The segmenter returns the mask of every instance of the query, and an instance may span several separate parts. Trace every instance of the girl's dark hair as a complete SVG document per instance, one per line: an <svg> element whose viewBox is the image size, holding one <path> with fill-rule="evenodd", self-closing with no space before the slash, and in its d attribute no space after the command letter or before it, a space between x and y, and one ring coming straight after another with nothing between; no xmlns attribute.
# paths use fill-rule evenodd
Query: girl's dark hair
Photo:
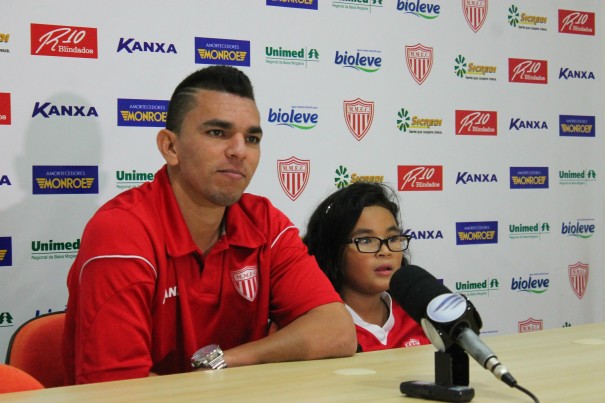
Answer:
<svg viewBox="0 0 605 403"><path fill-rule="evenodd" d="M339 292L342 282L342 275L339 269L343 256L346 243L362 212L365 207L374 206L384 207L391 212L395 219L398 227L401 228L398 199L394 191L387 185L380 183L356 182L333 193L320 203L309 219L303 242L307 245L310 254L314 255L320 267L331 281L335 289Z"/></svg>
<svg viewBox="0 0 605 403"><path fill-rule="evenodd" d="M211 66L196 71L184 79L175 89L172 95L169 105L166 120L166 128L174 133L179 134L184 117L196 104L195 95L198 90L209 90L229 93L254 100L253 86L245 73L231 66Z"/></svg>

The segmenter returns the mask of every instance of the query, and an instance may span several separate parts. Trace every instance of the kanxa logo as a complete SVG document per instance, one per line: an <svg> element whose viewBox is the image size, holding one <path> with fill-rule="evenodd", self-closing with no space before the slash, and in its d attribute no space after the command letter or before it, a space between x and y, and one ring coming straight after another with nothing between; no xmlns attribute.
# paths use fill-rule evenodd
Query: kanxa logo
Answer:
<svg viewBox="0 0 605 403"><path fill-rule="evenodd" d="M38 24L31 23L31 55L85 58L98 58L97 32L97 28Z"/></svg>
<svg viewBox="0 0 605 403"><path fill-rule="evenodd" d="M56 105L49 102L39 103L41 102L36 102L32 114L32 118L39 116L47 118L63 116L74 117L99 117L98 113L94 106L70 105Z"/></svg>
<svg viewBox="0 0 605 403"><path fill-rule="evenodd" d="M171 43L167 44L163 42L156 42L138 41L133 38L125 38L121 37L119 41L117 49L117 53L124 51L128 53L138 52L153 53L170 53L177 54L177 51L175 45Z"/></svg>
<svg viewBox="0 0 605 403"><path fill-rule="evenodd" d="M570 34L586 35L595 36L595 13L591 12L568 10L558 9L558 25L559 33Z"/></svg>

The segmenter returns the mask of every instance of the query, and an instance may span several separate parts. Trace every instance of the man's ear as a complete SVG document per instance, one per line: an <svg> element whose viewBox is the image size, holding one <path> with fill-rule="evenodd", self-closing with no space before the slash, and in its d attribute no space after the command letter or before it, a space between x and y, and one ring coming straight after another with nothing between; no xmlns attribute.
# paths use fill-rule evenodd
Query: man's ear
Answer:
<svg viewBox="0 0 605 403"><path fill-rule="evenodd" d="M158 149L169 166L174 166L178 165L178 157L177 153L176 148L177 135L173 132L166 129L162 129L157 133L156 141Z"/></svg>

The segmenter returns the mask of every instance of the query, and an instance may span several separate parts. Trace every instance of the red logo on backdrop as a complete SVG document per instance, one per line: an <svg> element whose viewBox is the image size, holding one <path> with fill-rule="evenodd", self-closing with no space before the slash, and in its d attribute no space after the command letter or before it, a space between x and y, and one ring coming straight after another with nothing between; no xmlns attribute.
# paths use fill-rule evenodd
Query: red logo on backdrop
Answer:
<svg viewBox="0 0 605 403"><path fill-rule="evenodd" d="M574 292L579 299L582 299L585 293L588 281L589 273L589 265L578 262L576 264L568 266L569 279L571 287Z"/></svg>
<svg viewBox="0 0 605 403"><path fill-rule="evenodd" d="M10 93L0 93L0 125L11 125L11 100Z"/></svg>
<svg viewBox="0 0 605 403"><path fill-rule="evenodd" d="M584 35L595 35L595 13L589 12L566 10L559 9L558 12L559 27L558 28L560 33Z"/></svg>
<svg viewBox="0 0 605 403"><path fill-rule="evenodd" d="M456 135L474 135L497 136L497 111L479 111L457 110L455 111L456 131Z"/></svg>
<svg viewBox="0 0 605 403"><path fill-rule="evenodd" d="M280 182L282 188L288 197L293 201L297 199L303 191L308 182L310 171L310 160L302 160L293 156L286 160L277 160L277 169Z"/></svg>
<svg viewBox="0 0 605 403"><path fill-rule="evenodd" d="M433 48L419 44L412 46L405 46L406 60L407 65L410 72L415 81L420 85L424 82L430 73L433 62Z"/></svg>
<svg viewBox="0 0 605 403"><path fill-rule="evenodd" d="M518 322L518 332L521 333L525 333L530 332L539 331L543 330L543 320L534 319L530 317L530 318L524 321Z"/></svg>
<svg viewBox="0 0 605 403"><path fill-rule="evenodd" d="M438 166L417 165L415 166L398 166L398 187L399 191L441 191L443 188L443 166Z"/></svg>
<svg viewBox="0 0 605 403"><path fill-rule="evenodd" d="M539 60L523 59L509 58L509 82L540 84L548 84L548 62L545 60Z"/></svg>
<svg viewBox="0 0 605 403"><path fill-rule="evenodd" d="M466 20L468 24L475 33L481 28L484 23L487 16L488 8L488 0L462 0L462 6L464 15Z"/></svg>
<svg viewBox="0 0 605 403"><path fill-rule="evenodd" d="M62 26L31 23L31 54L34 55L82 58L98 58L97 32L96 28L68 26Z"/></svg>
<svg viewBox="0 0 605 403"><path fill-rule="evenodd" d="M239 270L230 272L231 278L235 288L240 295L246 299L253 302L257 295L258 291L258 272L256 266L247 266Z"/></svg>
<svg viewBox="0 0 605 403"><path fill-rule="evenodd" d="M372 123L374 114L374 102L370 101L365 101L359 98L357 99L343 102L344 115L346 123L350 131L359 142L368 132Z"/></svg>

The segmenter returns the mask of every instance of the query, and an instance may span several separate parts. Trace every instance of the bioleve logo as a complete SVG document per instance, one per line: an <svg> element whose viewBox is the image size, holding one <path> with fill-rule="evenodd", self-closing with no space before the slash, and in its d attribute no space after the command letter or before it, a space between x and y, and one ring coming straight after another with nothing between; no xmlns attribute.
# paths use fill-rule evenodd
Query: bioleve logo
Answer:
<svg viewBox="0 0 605 403"><path fill-rule="evenodd" d="M591 12L568 10L558 9L558 27L559 33L585 35L595 36L595 13Z"/></svg>
<svg viewBox="0 0 605 403"><path fill-rule="evenodd" d="M117 126L158 127L165 127L169 101L165 100L126 99L117 99Z"/></svg>
<svg viewBox="0 0 605 403"><path fill-rule="evenodd" d="M73 57L78 58L98 58L97 29L88 27L66 26L57 25L39 24L31 23L31 54L41 56Z"/></svg>
<svg viewBox="0 0 605 403"><path fill-rule="evenodd" d="M337 49L336 51L334 63L345 68L349 68L368 73L373 73L378 71L382 66L382 58L379 56L381 52L377 50L357 50L355 54L349 54L348 51L339 52Z"/></svg>
<svg viewBox="0 0 605 403"><path fill-rule="evenodd" d="M301 130L311 130L317 126L319 116L315 111L318 107L308 106L291 106L289 110L278 107L276 110L271 107L269 109L267 121L273 124L286 126Z"/></svg>
<svg viewBox="0 0 605 403"><path fill-rule="evenodd" d="M560 136L571 137L596 137L595 124L595 116L564 115L560 115L559 120Z"/></svg>
<svg viewBox="0 0 605 403"><path fill-rule="evenodd" d="M308 182L310 174L310 160L303 160L293 156L284 160L277 160L277 173L280 184L283 190L290 199L294 201L302 194Z"/></svg>
<svg viewBox="0 0 605 403"><path fill-rule="evenodd" d="M397 0L397 4L396 9L399 11L404 11L404 14L410 14L426 19L430 20L435 19L439 16L441 11L441 7L439 4L417 0Z"/></svg>
<svg viewBox="0 0 605 403"><path fill-rule="evenodd" d="M419 43L412 46L405 46L406 62L409 71L412 76L418 85L422 85L429 75L432 68L434 55L433 48L425 46Z"/></svg>
<svg viewBox="0 0 605 403"><path fill-rule="evenodd" d="M509 82L535 84L548 84L548 62L544 60L521 59L515 58L509 58Z"/></svg>
<svg viewBox="0 0 605 403"><path fill-rule="evenodd" d="M510 167L510 189L545 189L549 188L549 182L548 167Z"/></svg>
<svg viewBox="0 0 605 403"><path fill-rule="evenodd" d="M297 8L314 10L318 10L318 4L319 0L266 0L266 6L286 7L293 8Z"/></svg>
<svg viewBox="0 0 605 403"><path fill-rule="evenodd" d="M456 245L490 244L498 244L498 221L485 221L483 222L456 222Z"/></svg>
<svg viewBox="0 0 605 403"><path fill-rule="evenodd" d="M525 280L523 277L513 278L511 280L511 290L519 292L526 292L534 294L542 294L548 290L550 283L550 279L547 277L549 273L537 273L531 274Z"/></svg>
<svg viewBox="0 0 605 403"><path fill-rule="evenodd" d="M488 0L462 0L462 7L464 16L469 26L475 33L478 32L483 25L487 17L488 9Z"/></svg>
<svg viewBox="0 0 605 403"><path fill-rule="evenodd" d="M195 64L202 64L228 65L237 66L250 66L250 41L215 38L195 37Z"/></svg>
<svg viewBox="0 0 605 403"><path fill-rule="evenodd" d="M0 237L0 266L12 266L12 237Z"/></svg>
<svg viewBox="0 0 605 403"><path fill-rule="evenodd" d="M398 168L398 191L443 191L443 166L429 165L400 165Z"/></svg>
<svg viewBox="0 0 605 403"><path fill-rule="evenodd" d="M456 110L455 113L456 131L456 135L472 135L495 136L497 135L497 112L495 111Z"/></svg>
<svg viewBox="0 0 605 403"><path fill-rule="evenodd" d="M11 125L11 93L0 93L0 125Z"/></svg>
<svg viewBox="0 0 605 403"><path fill-rule="evenodd" d="M33 194L99 194L98 173L98 166L32 166L32 178Z"/></svg>
<svg viewBox="0 0 605 403"><path fill-rule="evenodd" d="M576 237L576 238L585 239L591 238L595 233L596 226L594 223L596 219L588 218L581 219L577 219L573 225L571 221L566 222L562 222L561 234L565 236Z"/></svg>

